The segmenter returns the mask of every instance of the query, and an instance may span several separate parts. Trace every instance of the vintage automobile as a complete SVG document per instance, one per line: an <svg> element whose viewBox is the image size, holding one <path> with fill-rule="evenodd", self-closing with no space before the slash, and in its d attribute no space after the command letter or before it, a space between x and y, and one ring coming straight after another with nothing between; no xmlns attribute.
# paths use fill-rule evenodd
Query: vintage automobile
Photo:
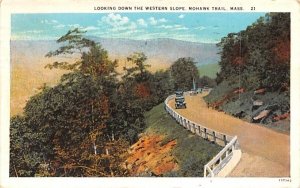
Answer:
<svg viewBox="0 0 300 188"><path fill-rule="evenodd" d="M184 96L184 93L181 91L176 91L175 94L176 98L175 96L175 108L177 109L186 108L186 104Z"/></svg>
<svg viewBox="0 0 300 188"><path fill-rule="evenodd" d="M184 95L184 92L182 91L176 91L175 93L176 97L179 97Z"/></svg>

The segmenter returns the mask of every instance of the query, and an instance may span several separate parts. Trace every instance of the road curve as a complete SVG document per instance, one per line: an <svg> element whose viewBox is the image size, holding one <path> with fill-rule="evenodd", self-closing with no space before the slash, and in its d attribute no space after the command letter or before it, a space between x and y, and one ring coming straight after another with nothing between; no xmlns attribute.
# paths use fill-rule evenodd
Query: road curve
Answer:
<svg viewBox="0 0 300 188"><path fill-rule="evenodd" d="M176 112L188 119L214 130L233 136L237 135L240 146L243 153L241 160L237 166L229 176L275 177L286 177L290 176L290 136L286 135L258 125L249 123L221 112L208 108L202 97L204 96L203 94L201 95L191 96L187 95L186 97L187 109L175 109L175 101L170 99L169 103L170 107L176 110Z"/></svg>

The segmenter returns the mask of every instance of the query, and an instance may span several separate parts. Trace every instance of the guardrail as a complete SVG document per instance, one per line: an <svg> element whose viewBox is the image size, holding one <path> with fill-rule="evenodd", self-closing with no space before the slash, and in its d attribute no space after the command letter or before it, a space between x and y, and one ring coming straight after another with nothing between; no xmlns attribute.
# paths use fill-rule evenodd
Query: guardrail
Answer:
<svg viewBox="0 0 300 188"><path fill-rule="evenodd" d="M204 166L204 177L213 177L219 173L222 170L232 157L234 150L238 149L237 148L236 146L238 145L237 136L235 136L217 155L210 161Z"/></svg>
<svg viewBox="0 0 300 188"><path fill-rule="evenodd" d="M165 101L165 108L168 113L181 125L192 132L201 137L207 140L224 147L215 157L204 166L204 177L213 177L217 175L228 163L232 157L234 153L234 150L238 150L239 148L238 139L237 141L237 136L230 136L216 131L194 122L182 116L171 108L168 103L171 100L175 98L175 95L170 95ZM190 92L185 92L185 95L189 93Z"/></svg>

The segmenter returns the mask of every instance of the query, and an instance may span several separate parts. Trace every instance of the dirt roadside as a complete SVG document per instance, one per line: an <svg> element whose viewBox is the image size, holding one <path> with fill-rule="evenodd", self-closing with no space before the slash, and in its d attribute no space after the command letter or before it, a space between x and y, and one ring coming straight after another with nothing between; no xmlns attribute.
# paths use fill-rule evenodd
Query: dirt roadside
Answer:
<svg viewBox="0 0 300 188"><path fill-rule="evenodd" d="M218 111L208 108L202 97L205 95L198 95L196 96L186 96L187 109L181 109L175 110L180 114L185 117L204 126L229 135L237 135L243 153L241 160L237 166L229 176L274 177L285 177L290 176L290 136L276 132L267 128L252 124ZM174 99L169 102L169 103L174 110L175 108Z"/></svg>

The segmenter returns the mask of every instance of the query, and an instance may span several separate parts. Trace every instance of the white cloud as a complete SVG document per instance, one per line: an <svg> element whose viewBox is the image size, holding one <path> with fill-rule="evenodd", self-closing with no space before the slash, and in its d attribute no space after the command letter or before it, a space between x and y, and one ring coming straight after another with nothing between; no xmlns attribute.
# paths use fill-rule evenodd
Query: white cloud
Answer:
<svg viewBox="0 0 300 188"><path fill-rule="evenodd" d="M137 27L136 23L132 22L129 26L128 28L133 30L137 28Z"/></svg>
<svg viewBox="0 0 300 188"><path fill-rule="evenodd" d="M102 20L98 20L98 24L99 28L104 28L109 32L108 34L110 37L115 35L128 35L131 33L135 33L138 27L138 25L145 26L143 27L147 26L147 24L145 20L141 19L136 20L136 22L132 21L127 17L119 14L118 14L111 13L106 16L104 16L100 19Z"/></svg>
<svg viewBox="0 0 300 188"><path fill-rule="evenodd" d="M41 20L42 25L43 24L54 25L60 23L56 20L52 20L44 19L45 20Z"/></svg>
<svg viewBox="0 0 300 188"><path fill-rule="evenodd" d="M200 27L196 27L193 29L200 30L200 31L206 29L206 27L202 26L198 26Z"/></svg>
<svg viewBox="0 0 300 188"><path fill-rule="evenodd" d="M49 20L45 19L46 20L41 20L41 23L44 24L50 24L51 22Z"/></svg>
<svg viewBox="0 0 300 188"><path fill-rule="evenodd" d="M182 27L178 28L175 28L175 30L188 30L188 28L186 27Z"/></svg>
<svg viewBox="0 0 300 188"><path fill-rule="evenodd" d="M173 29L175 27L171 25L161 25L156 28L167 29Z"/></svg>
<svg viewBox="0 0 300 188"><path fill-rule="evenodd" d="M169 29L172 29L174 27L171 25L162 25L157 28Z"/></svg>
<svg viewBox="0 0 300 188"><path fill-rule="evenodd" d="M114 32L130 31L136 30L137 28L137 24L133 22L128 23L130 24L123 25L118 27L114 27L109 30L109 31Z"/></svg>
<svg viewBox="0 0 300 188"><path fill-rule="evenodd" d="M158 22L163 23L167 22L168 21L164 18L162 18L158 20Z"/></svg>
<svg viewBox="0 0 300 188"><path fill-rule="evenodd" d="M150 16L149 21L151 25L156 25L157 24L157 20L153 17L151 17Z"/></svg>
<svg viewBox="0 0 300 188"><path fill-rule="evenodd" d="M186 27L178 24L174 25L161 25L156 28L160 28L165 29L178 30L186 30L190 29Z"/></svg>
<svg viewBox="0 0 300 188"><path fill-rule="evenodd" d="M74 28L83 28L78 24L69 24L68 26L73 29Z"/></svg>
<svg viewBox="0 0 300 188"><path fill-rule="evenodd" d="M54 20L43 19L45 20L41 20L41 23L44 24L49 25L56 29L60 29L66 27L64 26L66 25L59 23L59 21L52 19Z"/></svg>
<svg viewBox="0 0 300 188"><path fill-rule="evenodd" d="M177 17L181 19L182 19L186 16L182 14Z"/></svg>
<svg viewBox="0 0 300 188"><path fill-rule="evenodd" d="M174 30L188 30L188 28L184 26L180 25L174 25Z"/></svg>
<svg viewBox="0 0 300 188"><path fill-rule="evenodd" d="M164 18L158 19L158 20L153 17L151 17L148 19L150 24L153 25L157 25L159 23L164 23L168 21Z"/></svg>
<svg viewBox="0 0 300 188"><path fill-rule="evenodd" d="M147 27L147 24L145 20L143 19L139 19L138 18L137 23L142 26Z"/></svg>
<svg viewBox="0 0 300 188"><path fill-rule="evenodd" d="M160 28L165 29L180 30L186 30L190 29L182 25L177 24L175 25L161 25L157 27Z"/></svg>
<svg viewBox="0 0 300 188"><path fill-rule="evenodd" d="M101 19L101 21L114 27L122 26L123 25L128 24L130 20L129 19L129 18L125 16L123 17L119 14L110 13L110 14L106 15L108 16L103 16Z"/></svg>
<svg viewBox="0 0 300 188"><path fill-rule="evenodd" d="M93 26L89 26L84 28L83 29L83 30L88 31L98 30L100 28Z"/></svg>
<svg viewBox="0 0 300 188"><path fill-rule="evenodd" d="M63 24L59 24L54 26L56 28L64 28L66 26Z"/></svg>

